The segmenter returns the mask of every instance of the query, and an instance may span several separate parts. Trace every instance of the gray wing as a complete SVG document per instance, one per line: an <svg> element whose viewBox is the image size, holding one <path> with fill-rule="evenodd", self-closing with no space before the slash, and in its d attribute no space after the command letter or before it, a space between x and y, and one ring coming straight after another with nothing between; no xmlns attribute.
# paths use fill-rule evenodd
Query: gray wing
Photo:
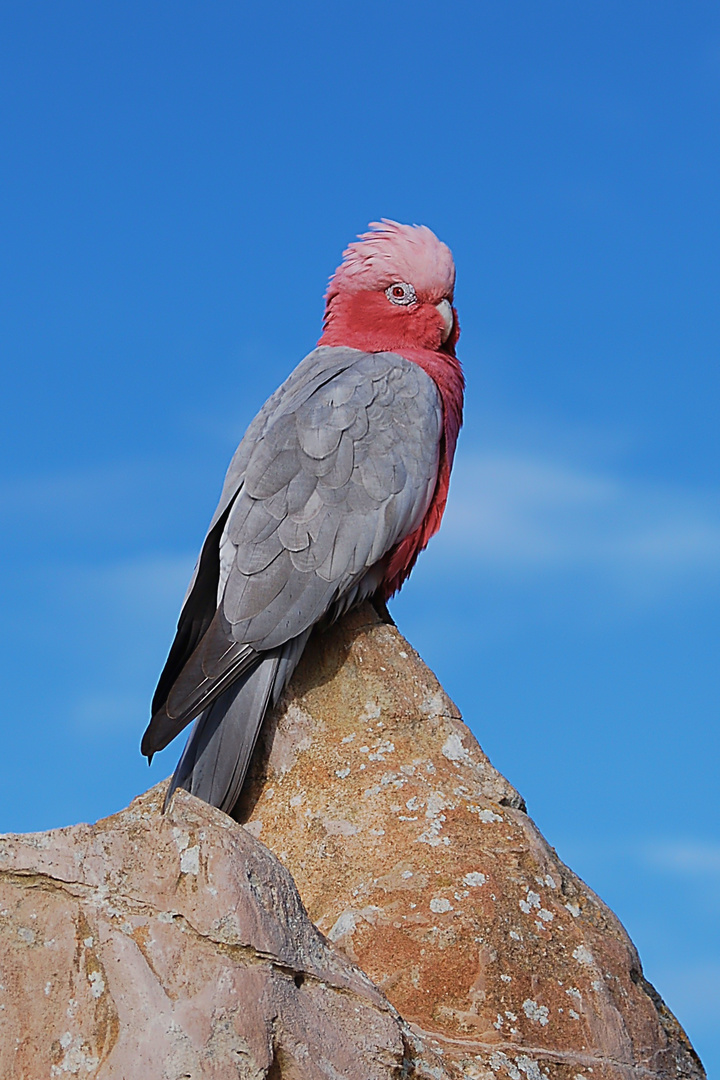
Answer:
<svg viewBox="0 0 720 1080"><path fill-rule="evenodd" d="M220 568L218 555L222 533L230 510L242 486L245 470L255 448L281 410L290 410L305 401L323 384L340 374L358 358L357 350L341 348L320 347L306 356L265 404L249 426L228 468L220 498L201 549L180 613L176 634L153 697L151 715L166 714L162 727L179 723L181 727L221 691L218 678L231 679L258 659L252 650L236 648L221 613L217 612L217 599ZM142 752L148 755L161 748L174 736L162 736L157 745L155 735L158 728L157 724L149 728L143 739Z"/></svg>
<svg viewBox="0 0 720 1080"><path fill-rule="evenodd" d="M183 607L192 593L198 574L205 546L213 531L225 515L240 490L248 463L257 444L277 417L301 404L326 382L339 375L358 358L358 350L323 346L316 349L303 359L280 386L268 399L248 427L228 467L219 501L212 519L183 603Z"/></svg>
<svg viewBox="0 0 720 1080"><path fill-rule="evenodd" d="M144 753L162 748L194 717L265 653L301 635L337 603L348 603L375 590L382 576L380 560L424 518L435 488L443 410L434 383L419 367L392 353L365 354L357 350L322 348L309 355L268 402L248 430L234 458L185 603L175 642L153 702L153 718L143 741ZM205 627L195 640L183 633L183 617L203 605Z"/></svg>
<svg viewBox="0 0 720 1080"><path fill-rule="evenodd" d="M260 651L270 650L314 625L339 597L356 588L376 564L423 520L435 489L443 411L436 386L421 368L392 353L358 354L355 362L316 389L301 403L281 401L274 417L254 447L245 468L243 485L228 517L221 540L218 603L232 631L233 640Z"/></svg>

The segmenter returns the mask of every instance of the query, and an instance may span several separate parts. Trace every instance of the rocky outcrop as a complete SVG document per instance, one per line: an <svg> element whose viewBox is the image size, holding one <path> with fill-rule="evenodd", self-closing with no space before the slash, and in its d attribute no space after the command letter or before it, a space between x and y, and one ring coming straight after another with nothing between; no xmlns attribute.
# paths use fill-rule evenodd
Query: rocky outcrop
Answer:
<svg viewBox="0 0 720 1080"><path fill-rule="evenodd" d="M284 700L268 721L256 753L241 826L180 790L162 816L162 784L110 819L41 834L0 838L0 1076L12 1080L78 1077L106 1080L324 1080L401 1080L702 1080L704 1073L680 1026L643 977L638 955L614 915L561 863L534 827L517 792L493 769L438 683L401 636L366 607L313 640Z"/></svg>
<svg viewBox="0 0 720 1080"><path fill-rule="evenodd" d="M349 1077L377 1080L401 1076L409 1050L399 1017L368 978L323 939L307 917L291 879L275 857L225 815L180 791L166 817L160 814L164 785L139 799L121 813L97 823L39 834L1 838L0 849L0 1075L5 1080L45 1080L67 1076L108 1080L181 1080L185 1078L296 1080Z"/></svg>
<svg viewBox="0 0 720 1080"><path fill-rule="evenodd" d="M705 1074L681 1027L643 976L637 952L614 914L558 859L526 813L522 798L490 763L435 678L400 634L366 606L312 642L283 703L266 727L253 764L253 781L243 815L247 828L277 854L292 874L312 921L373 979L426 1043L442 1054L446 1069L465 1077L551 1077L556 1080L701 1077Z"/></svg>

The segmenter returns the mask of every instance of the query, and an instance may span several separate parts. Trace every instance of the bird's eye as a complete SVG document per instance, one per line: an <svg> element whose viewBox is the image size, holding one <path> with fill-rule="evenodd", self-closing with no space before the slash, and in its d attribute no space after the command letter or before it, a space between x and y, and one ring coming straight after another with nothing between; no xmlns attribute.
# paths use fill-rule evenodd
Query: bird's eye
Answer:
<svg viewBox="0 0 720 1080"><path fill-rule="evenodd" d="M385 294L391 303L404 306L409 305L417 301L415 290L412 284L406 283L394 283L385 290Z"/></svg>

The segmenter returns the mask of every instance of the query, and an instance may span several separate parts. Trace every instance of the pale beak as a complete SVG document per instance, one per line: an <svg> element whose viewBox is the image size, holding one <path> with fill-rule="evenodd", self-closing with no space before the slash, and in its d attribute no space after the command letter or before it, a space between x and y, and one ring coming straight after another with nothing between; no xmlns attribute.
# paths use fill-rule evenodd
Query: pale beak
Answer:
<svg viewBox="0 0 720 1080"><path fill-rule="evenodd" d="M442 336L442 344L446 342L452 331L454 323L454 316L452 306L447 299L443 299L439 303L435 305L443 320L444 326Z"/></svg>

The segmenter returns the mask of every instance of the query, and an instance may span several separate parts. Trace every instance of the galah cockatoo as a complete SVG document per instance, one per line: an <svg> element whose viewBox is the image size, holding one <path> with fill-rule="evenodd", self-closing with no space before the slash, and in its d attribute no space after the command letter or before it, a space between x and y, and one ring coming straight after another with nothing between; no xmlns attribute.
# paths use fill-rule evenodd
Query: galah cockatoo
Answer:
<svg viewBox="0 0 720 1080"><path fill-rule="evenodd" d="M303 359L255 417L232 460L182 608L175 638L152 701L152 718L142 740L142 751L150 759L195 718L195 723L168 790L168 799L178 785L230 814L237 802L266 710L278 700L300 658L314 626L329 623L367 598L385 601L405 582L418 556L441 524L462 414L464 379L454 350L460 332L453 303L455 269L451 252L427 227L401 225L386 219L349 245L328 287L322 335L316 349Z"/></svg>

